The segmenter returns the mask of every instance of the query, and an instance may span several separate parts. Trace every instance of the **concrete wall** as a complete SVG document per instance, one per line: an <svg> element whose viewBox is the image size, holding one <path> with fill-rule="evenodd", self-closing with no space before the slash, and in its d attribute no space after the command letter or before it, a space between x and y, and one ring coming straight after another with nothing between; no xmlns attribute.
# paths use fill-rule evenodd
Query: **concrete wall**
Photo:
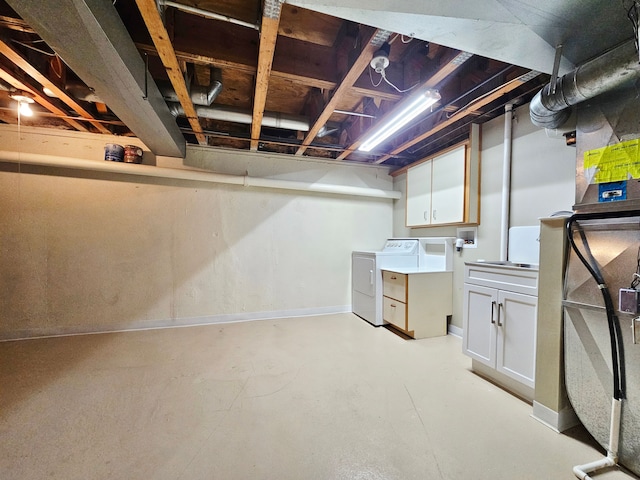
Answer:
<svg viewBox="0 0 640 480"><path fill-rule="evenodd" d="M350 255L355 249L377 249L392 232L392 200L238 186L0 163L0 339L65 333L212 322L350 310ZM362 167L197 148L191 149L184 164L218 172L390 189L393 184L385 168ZM135 143L134 139L23 129L20 141L15 127L0 127L2 150L71 156L101 163L105 142ZM145 163L184 168L180 159L154 158L145 152Z"/></svg>
<svg viewBox="0 0 640 480"><path fill-rule="evenodd" d="M575 148L566 146L563 136L548 133L532 125L529 117L528 104L516 109L513 127L510 226L539 225L539 217L547 217L556 211L572 209L575 192ZM477 248L465 249L454 257L454 304L452 325L462 329L464 262L481 259L490 260L499 259L504 136L504 115L481 125L481 140L480 223L478 227ZM405 208L406 174L394 178L395 189L403 191L403 198L394 202L394 236L456 236L457 227L439 227L408 229L404 226Z"/></svg>

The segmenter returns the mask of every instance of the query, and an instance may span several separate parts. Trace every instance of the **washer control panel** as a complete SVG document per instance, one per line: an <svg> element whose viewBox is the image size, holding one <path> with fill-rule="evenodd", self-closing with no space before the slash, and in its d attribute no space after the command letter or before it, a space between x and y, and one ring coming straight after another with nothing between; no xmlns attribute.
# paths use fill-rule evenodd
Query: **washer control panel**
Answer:
<svg viewBox="0 0 640 480"><path fill-rule="evenodd" d="M383 249L383 252L403 254L407 255L410 254L416 254L418 247L418 239L390 239L387 240Z"/></svg>

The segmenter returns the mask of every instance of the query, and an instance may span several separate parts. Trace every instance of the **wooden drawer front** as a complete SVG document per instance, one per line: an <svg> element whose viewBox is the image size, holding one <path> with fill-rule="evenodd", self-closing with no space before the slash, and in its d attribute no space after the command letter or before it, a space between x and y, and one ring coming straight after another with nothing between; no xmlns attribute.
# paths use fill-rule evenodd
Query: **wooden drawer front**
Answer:
<svg viewBox="0 0 640 480"><path fill-rule="evenodd" d="M387 322L403 330L407 331L406 312L406 304L385 296L383 299L383 319Z"/></svg>
<svg viewBox="0 0 640 480"><path fill-rule="evenodd" d="M387 271L383 271L383 295L406 303L407 299L407 275Z"/></svg>

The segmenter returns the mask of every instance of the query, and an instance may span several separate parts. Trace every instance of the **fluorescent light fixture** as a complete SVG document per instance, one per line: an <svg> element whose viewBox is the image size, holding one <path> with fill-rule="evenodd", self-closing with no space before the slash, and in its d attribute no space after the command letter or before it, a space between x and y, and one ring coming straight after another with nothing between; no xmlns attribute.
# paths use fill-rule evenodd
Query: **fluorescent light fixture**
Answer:
<svg viewBox="0 0 640 480"><path fill-rule="evenodd" d="M373 133L358 148L359 151L368 152L398 131L442 98L436 90L426 90L418 95L409 97L407 105L391 118L384 120L382 124L374 129Z"/></svg>

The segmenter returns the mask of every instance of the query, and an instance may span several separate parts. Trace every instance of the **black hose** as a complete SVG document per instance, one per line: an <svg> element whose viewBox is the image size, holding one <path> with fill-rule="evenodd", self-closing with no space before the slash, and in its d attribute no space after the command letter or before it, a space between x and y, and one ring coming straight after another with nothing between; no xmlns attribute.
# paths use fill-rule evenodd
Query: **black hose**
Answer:
<svg viewBox="0 0 640 480"><path fill-rule="evenodd" d="M640 210L632 210L620 212L607 212L576 214L570 217L567 223L567 237L571 247L597 283L603 297L609 330L612 359L613 381L613 397L617 400L625 399L626 385L626 380L624 356L624 348L619 319L616 314L611 295L598 264L591 251L584 231L578 222L582 220L594 220L635 217L640 217ZM581 252L575 242L573 227L575 223L584 247L585 255Z"/></svg>

